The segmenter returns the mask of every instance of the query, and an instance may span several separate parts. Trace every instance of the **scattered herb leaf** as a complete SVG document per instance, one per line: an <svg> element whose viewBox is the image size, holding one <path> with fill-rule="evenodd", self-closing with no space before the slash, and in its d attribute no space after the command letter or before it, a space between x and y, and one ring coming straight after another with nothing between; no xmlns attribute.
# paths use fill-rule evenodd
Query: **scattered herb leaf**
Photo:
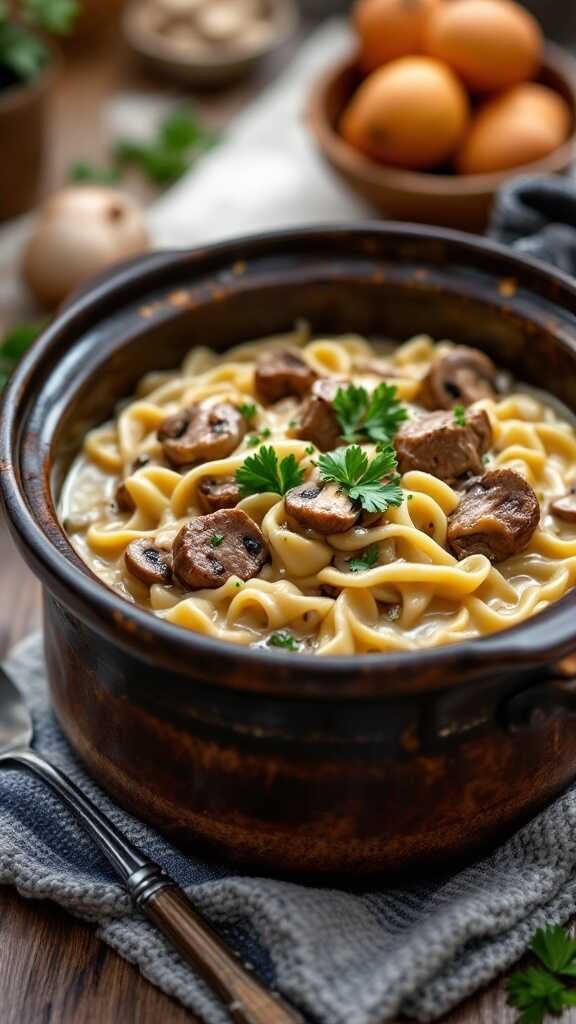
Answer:
<svg viewBox="0 0 576 1024"><path fill-rule="evenodd" d="M460 404L454 406L453 411L453 415L455 424L460 427L465 427L467 422L466 415L466 410L464 406Z"/></svg>
<svg viewBox="0 0 576 1024"><path fill-rule="evenodd" d="M348 560L348 566L352 572L363 572L368 571L374 567L378 562L379 556L379 550L377 545L374 545L357 555Z"/></svg>
<svg viewBox="0 0 576 1024"><path fill-rule="evenodd" d="M319 456L318 463L323 482L334 482L340 485L340 489L353 501L358 501L364 510L370 513L384 512L389 506L399 506L403 499L403 492L399 485L400 477L397 472L396 454L392 445L388 444L382 448L371 461L361 447L353 445Z"/></svg>
<svg viewBox="0 0 576 1024"><path fill-rule="evenodd" d="M408 417L408 412L405 406L398 400L396 387L383 382L370 395L364 387L351 384L346 388L339 389L332 403L345 441L351 443L364 439L385 443L392 440L400 426Z"/></svg>
<svg viewBox="0 0 576 1024"><path fill-rule="evenodd" d="M223 535L215 534L210 537L210 542L213 547L217 547L221 545L225 539Z"/></svg>
<svg viewBox="0 0 576 1024"><path fill-rule="evenodd" d="M173 112L162 122L155 136L147 141L121 139L116 145L115 158L118 163L136 166L153 183L159 185L167 185L181 177L192 165L197 158L216 143L218 137L204 125L196 112L188 107Z"/></svg>
<svg viewBox="0 0 576 1024"><path fill-rule="evenodd" d="M68 174L69 180L74 183L79 184L113 185L118 183L121 179L121 173L119 167L97 167L85 161L76 161L70 168Z"/></svg>
<svg viewBox="0 0 576 1024"><path fill-rule="evenodd" d="M241 497L246 497L252 494L272 492L283 496L288 491L302 483L304 476L304 472L299 466L293 454L285 457L279 462L275 449L271 446L262 446L255 455L248 456L236 472L236 480L240 488Z"/></svg>
<svg viewBox="0 0 576 1024"><path fill-rule="evenodd" d="M542 1024L547 1014L557 1016L568 1007L576 1006L576 990L568 988L562 979L562 975L571 978L576 977L576 941L569 936L562 927L557 926L539 930L533 938L530 949L540 961L542 965L515 972L507 982L508 1003L520 1011L518 1019L519 1024Z"/></svg>
<svg viewBox="0 0 576 1024"><path fill-rule="evenodd" d="M294 637L288 630L281 630L270 634L266 642L267 646L281 648L292 651L299 651L301 646Z"/></svg>
<svg viewBox="0 0 576 1024"><path fill-rule="evenodd" d="M258 446L261 442L260 441L260 435L249 435L245 443L250 447L254 447Z"/></svg>
<svg viewBox="0 0 576 1024"><path fill-rule="evenodd" d="M312 445L308 445L305 449L305 453L309 455L310 455L314 454L316 450L314 446Z"/></svg>
<svg viewBox="0 0 576 1024"><path fill-rule="evenodd" d="M20 79L29 80L37 76L50 59L50 49L37 30L41 33L66 34L70 30L78 10L78 4L73 0L14 0L13 3L0 2L0 67L7 69Z"/></svg>

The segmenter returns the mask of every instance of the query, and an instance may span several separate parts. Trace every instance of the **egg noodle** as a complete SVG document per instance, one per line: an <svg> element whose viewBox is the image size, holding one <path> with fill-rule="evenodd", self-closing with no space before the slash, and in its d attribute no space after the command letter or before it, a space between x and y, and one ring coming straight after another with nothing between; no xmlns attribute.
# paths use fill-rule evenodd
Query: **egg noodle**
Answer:
<svg viewBox="0 0 576 1024"><path fill-rule="evenodd" d="M177 583L147 587L126 570L123 555L133 539L148 538L166 546L188 520L203 513L196 493L202 477L232 476L250 453L247 436L232 456L178 472L167 467L156 431L166 416L203 399L225 399L237 404L254 401L254 364L258 355L275 347L296 349L318 375L344 377L373 390L388 366L400 400L416 409L420 383L435 356L447 350L448 342L436 346L428 336L417 337L400 346L371 345L361 337L311 338L305 325L287 335L243 344L220 356L203 347L191 350L179 372L149 374L113 421L88 433L83 451L71 469L63 491L61 514L73 545L95 574L118 593L174 625L236 644L264 646L273 631L290 630L302 650L326 656L427 648L483 636L514 626L561 598L576 581L576 527L551 516L548 505L574 485L576 474L576 432L566 411L556 408L554 400L519 387L499 400L483 400L475 405L486 410L492 424L493 445L485 459L488 468L507 467L523 475L535 490L541 507L541 522L525 551L494 567L484 555L472 555L459 561L447 549L447 521L463 494L430 474L411 471L401 478L406 500L368 524L325 538L287 525L283 498L271 493L250 495L238 504L261 528L271 557L258 576L243 583L235 576L217 588L187 592ZM280 458L292 453L310 477L315 456L308 442L288 437L298 405L297 399L286 399L259 410L254 430L265 434ZM351 571L349 560L374 547L378 554L377 564L365 571ZM115 489L124 480L136 510L120 514L114 502ZM133 472L134 460L149 455L151 462ZM373 455L373 444L362 447Z"/></svg>

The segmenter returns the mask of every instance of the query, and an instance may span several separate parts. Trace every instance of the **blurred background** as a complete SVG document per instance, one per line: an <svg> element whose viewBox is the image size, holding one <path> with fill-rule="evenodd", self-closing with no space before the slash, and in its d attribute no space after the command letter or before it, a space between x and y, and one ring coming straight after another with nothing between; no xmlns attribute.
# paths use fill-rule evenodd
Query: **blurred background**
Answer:
<svg viewBox="0 0 576 1024"><path fill-rule="evenodd" d="M429 0L359 0L213 0L16 0L0 6L0 389L17 360L57 305L92 273L150 247L196 244L236 233L297 223L390 216L483 231L493 198L502 181L531 169L543 173L569 173L573 162L576 101L576 3L561 0ZM407 42L405 10L440 19L439 8L460 8L461 25L437 25L433 45L416 38L413 20ZM485 32L499 50L478 70L466 66L467 37ZM422 52L435 75L426 88L428 127L415 128L422 113ZM514 69L509 82L496 65ZM419 143L404 137L407 126Z"/></svg>

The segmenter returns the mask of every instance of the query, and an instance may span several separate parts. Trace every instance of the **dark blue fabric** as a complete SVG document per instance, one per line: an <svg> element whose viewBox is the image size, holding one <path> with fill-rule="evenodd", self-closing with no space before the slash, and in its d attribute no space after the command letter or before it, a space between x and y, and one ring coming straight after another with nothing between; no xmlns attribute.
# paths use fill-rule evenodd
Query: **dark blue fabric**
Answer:
<svg viewBox="0 0 576 1024"><path fill-rule="evenodd" d="M576 183L572 178L550 177L521 177L513 180L501 189L494 206L489 231L490 236L512 247L522 254L536 258L571 275L576 275Z"/></svg>

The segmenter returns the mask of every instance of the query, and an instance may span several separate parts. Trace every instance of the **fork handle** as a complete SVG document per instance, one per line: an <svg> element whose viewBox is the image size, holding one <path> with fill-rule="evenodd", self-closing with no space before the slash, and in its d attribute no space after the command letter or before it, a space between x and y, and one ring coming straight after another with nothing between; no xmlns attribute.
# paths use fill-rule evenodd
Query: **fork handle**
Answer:
<svg viewBox="0 0 576 1024"><path fill-rule="evenodd" d="M0 756L0 763L23 765L47 782L60 796L89 833L123 881L138 909L153 922L185 960L194 968L210 988L225 1004L235 1024L302 1024L302 1017L263 985L240 961L193 907L185 893L156 863L146 857L116 829L112 823L59 769L30 750L18 750Z"/></svg>

